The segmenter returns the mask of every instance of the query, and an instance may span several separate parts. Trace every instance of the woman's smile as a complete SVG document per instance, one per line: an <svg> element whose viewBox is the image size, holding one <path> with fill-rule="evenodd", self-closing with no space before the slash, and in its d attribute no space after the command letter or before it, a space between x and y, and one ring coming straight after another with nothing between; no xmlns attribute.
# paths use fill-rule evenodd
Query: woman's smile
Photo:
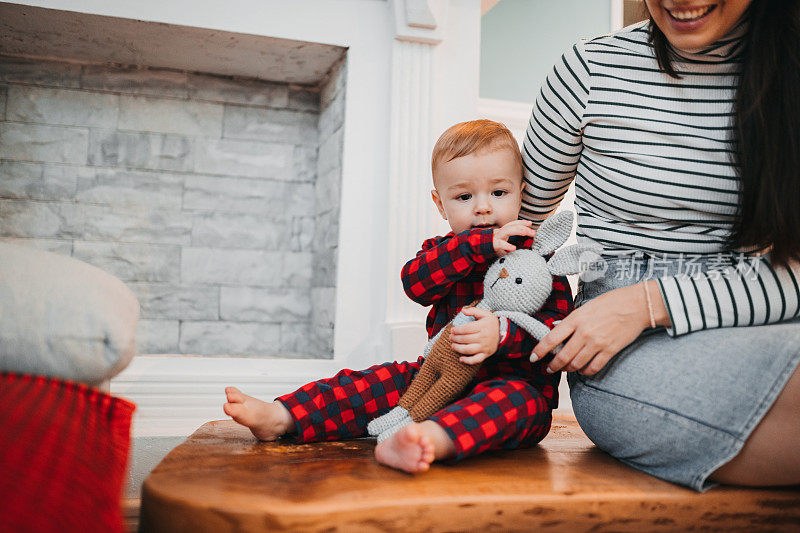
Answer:
<svg viewBox="0 0 800 533"><path fill-rule="evenodd" d="M689 31L702 25L708 19L710 14L717 8L715 3L710 5L695 7L680 7L672 9L665 8L672 24L678 31Z"/></svg>
<svg viewBox="0 0 800 533"><path fill-rule="evenodd" d="M710 2L706 0L683 2L676 0L645 0L647 8L653 19L674 47L681 49L690 50L708 46L721 38L736 25L743 15L752 0L716 0Z"/></svg>

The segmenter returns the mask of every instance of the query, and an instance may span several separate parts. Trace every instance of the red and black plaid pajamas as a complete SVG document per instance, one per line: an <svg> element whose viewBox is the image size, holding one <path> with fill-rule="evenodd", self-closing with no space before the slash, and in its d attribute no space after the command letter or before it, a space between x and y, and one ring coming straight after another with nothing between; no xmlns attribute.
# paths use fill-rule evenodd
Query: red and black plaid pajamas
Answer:
<svg viewBox="0 0 800 533"><path fill-rule="evenodd" d="M552 411L557 405L560 373L548 374L545 369L550 357L530 364L529 357L537 341L511 321L495 355L484 361L477 375L467 388L463 397L438 412L430 418L441 426L454 442L457 452L454 462L490 449L510 449L531 446L540 441L549 431ZM327 441L365 436L368 422L393 408L416 375L425 358L421 357L415 362L394 362L375 365L363 371L343 370L333 377L309 383L292 393L277 398L291 413L296 425L296 434L289 437L297 442ZM423 305L433 305L425 324L430 338L455 316L463 306L483 296L483 276L495 257L492 229L474 229L427 240L416 257L403 266L402 277L405 291L413 300ZM554 321L563 319L572 309L571 291L565 277L553 276L553 292L542 308L533 316L552 329ZM520 248L530 248L533 239L527 238L515 242Z"/></svg>

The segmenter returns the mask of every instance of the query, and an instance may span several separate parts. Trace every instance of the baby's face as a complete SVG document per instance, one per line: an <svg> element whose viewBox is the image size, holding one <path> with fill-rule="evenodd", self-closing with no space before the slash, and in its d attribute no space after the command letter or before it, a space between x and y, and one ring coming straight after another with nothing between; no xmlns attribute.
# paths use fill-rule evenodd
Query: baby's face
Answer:
<svg viewBox="0 0 800 533"><path fill-rule="evenodd" d="M521 205L522 178L519 157L511 150L502 148L494 150L483 150L446 162L438 163L434 178L436 189L432 191L433 200L442 216L446 219L454 232L458 233L478 227L489 227L498 228L518 218Z"/></svg>

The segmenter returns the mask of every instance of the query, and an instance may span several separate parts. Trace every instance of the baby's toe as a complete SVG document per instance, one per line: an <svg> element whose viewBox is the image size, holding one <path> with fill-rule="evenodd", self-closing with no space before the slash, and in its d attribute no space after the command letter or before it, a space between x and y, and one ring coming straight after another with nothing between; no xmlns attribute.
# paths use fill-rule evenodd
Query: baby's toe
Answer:
<svg viewBox="0 0 800 533"><path fill-rule="evenodd" d="M242 416L246 410L244 406L240 403L225 403L223 406L223 411L229 416L236 419Z"/></svg>
<svg viewBox="0 0 800 533"><path fill-rule="evenodd" d="M431 463L434 459L434 446L432 442L428 436L422 435L419 441L422 460Z"/></svg>
<svg viewBox="0 0 800 533"><path fill-rule="evenodd" d="M404 427L405 431L400 432L400 438L405 441L405 444L416 445L420 445L420 439L424 437L419 430L417 424L410 424Z"/></svg>
<svg viewBox="0 0 800 533"><path fill-rule="evenodd" d="M434 461L435 455L433 448L432 446L430 449L426 449L423 453L422 456L422 460L427 463L430 463Z"/></svg>
<svg viewBox="0 0 800 533"><path fill-rule="evenodd" d="M227 387L225 390L227 398L229 402L235 402L240 403L244 402L244 394L240 390L235 387Z"/></svg>

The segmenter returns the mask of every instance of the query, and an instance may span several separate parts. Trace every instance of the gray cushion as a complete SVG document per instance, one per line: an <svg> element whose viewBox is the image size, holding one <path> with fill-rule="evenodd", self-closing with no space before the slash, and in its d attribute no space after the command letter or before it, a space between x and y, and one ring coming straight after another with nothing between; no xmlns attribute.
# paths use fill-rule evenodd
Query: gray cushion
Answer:
<svg viewBox="0 0 800 533"><path fill-rule="evenodd" d="M130 362L135 353L135 337L139 311L138 301L131 291L117 278L95 267L75 259L26 247L0 243L0 370L58 377L97 385L117 374Z"/></svg>

